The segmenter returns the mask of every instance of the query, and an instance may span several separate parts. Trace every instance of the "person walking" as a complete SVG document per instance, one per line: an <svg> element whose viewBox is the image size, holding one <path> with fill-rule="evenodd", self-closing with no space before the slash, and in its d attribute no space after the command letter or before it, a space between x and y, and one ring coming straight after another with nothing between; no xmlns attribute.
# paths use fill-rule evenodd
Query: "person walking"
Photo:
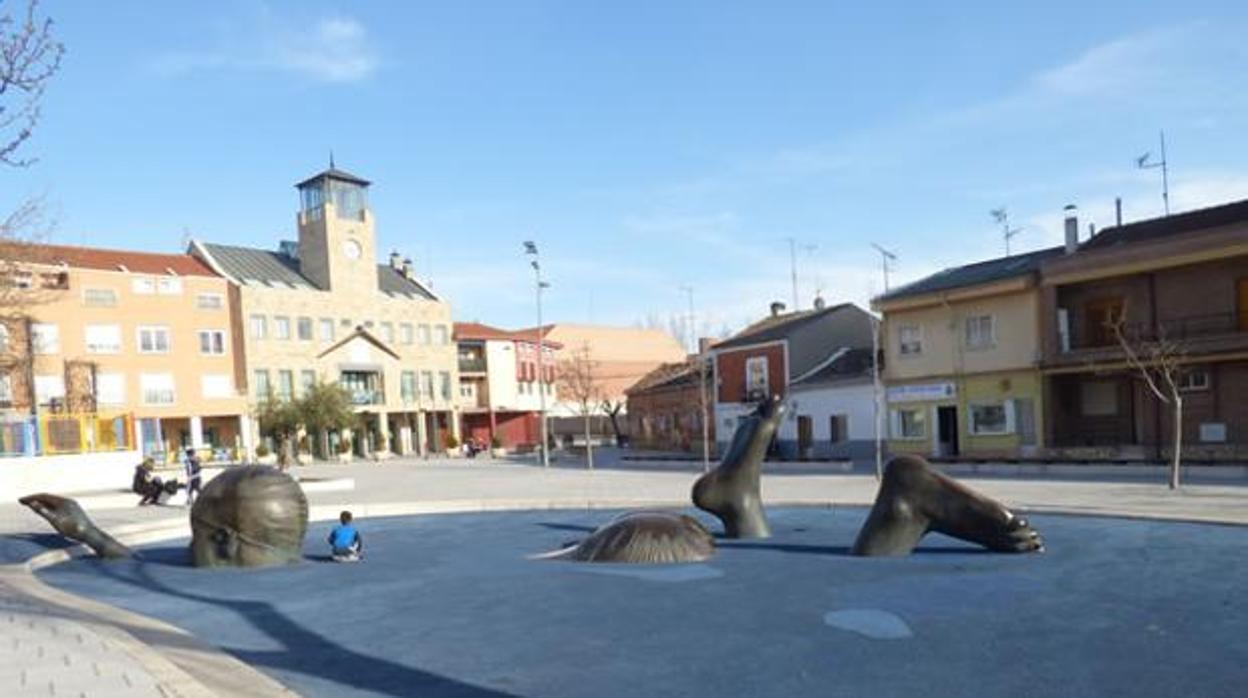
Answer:
<svg viewBox="0 0 1248 698"><path fill-rule="evenodd" d="M187 478L187 506L193 505L195 497L200 493L202 481L201 476L202 464L200 459L196 454L194 448L188 448L185 453L184 462L185 473Z"/></svg>

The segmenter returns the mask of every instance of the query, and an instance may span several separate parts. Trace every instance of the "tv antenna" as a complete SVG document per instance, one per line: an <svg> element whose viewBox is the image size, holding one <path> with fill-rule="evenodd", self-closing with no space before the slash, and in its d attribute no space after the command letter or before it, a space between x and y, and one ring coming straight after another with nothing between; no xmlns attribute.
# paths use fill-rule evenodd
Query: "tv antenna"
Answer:
<svg viewBox="0 0 1248 698"><path fill-rule="evenodd" d="M884 291L888 293L889 287L889 277L890 263L897 261L897 255L890 251L875 243L871 243L872 247L881 254L882 267L884 282Z"/></svg>
<svg viewBox="0 0 1248 698"><path fill-rule="evenodd" d="M1162 173L1163 193L1163 204L1166 217L1170 215L1170 211L1168 195L1168 164L1166 151L1164 130L1160 132L1160 161L1156 162L1150 162L1151 152L1146 152L1141 156L1136 159L1138 169L1153 169L1160 168Z"/></svg>
<svg viewBox="0 0 1248 698"><path fill-rule="evenodd" d="M1002 226L1002 235L1004 240L1006 252L1006 257L1010 257L1010 242L1012 238L1022 232L1022 228L1010 228L1008 211L1003 207L990 210L990 215L993 217L994 221Z"/></svg>

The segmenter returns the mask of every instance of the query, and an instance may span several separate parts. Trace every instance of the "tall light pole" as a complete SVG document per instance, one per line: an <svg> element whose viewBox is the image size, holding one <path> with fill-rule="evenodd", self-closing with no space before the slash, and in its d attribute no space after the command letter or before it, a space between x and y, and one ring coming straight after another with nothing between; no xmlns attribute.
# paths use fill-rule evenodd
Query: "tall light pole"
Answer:
<svg viewBox="0 0 1248 698"><path fill-rule="evenodd" d="M1166 153L1166 148L1164 131L1160 131L1160 162L1148 162L1152 152L1147 152L1137 158L1137 167L1140 169L1151 169L1160 168L1162 172L1163 184L1163 200L1165 215L1169 217L1170 213L1168 194L1168 163Z"/></svg>
<svg viewBox="0 0 1248 698"><path fill-rule="evenodd" d="M708 401L705 380L705 360L702 354L700 341L695 330L691 329L690 334L694 351L695 359L698 363L698 372L701 414L700 418L701 430L703 472L709 472L710 468L709 426L708 415ZM689 324L691 328L696 327L695 320L693 296L693 287L686 285L680 288L686 293L688 304Z"/></svg>
<svg viewBox="0 0 1248 698"><path fill-rule="evenodd" d="M541 442L539 451L543 468L549 468L548 440L546 410L546 384L544 368L544 330L542 322L542 290L549 287L548 283L542 280L541 269L537 247L533 241L524 241L525 254L533 256L530 263L535 273L536 306L537 310L537 348L538 352L537 363L539 401L540 409L539 413Z"/></svg>

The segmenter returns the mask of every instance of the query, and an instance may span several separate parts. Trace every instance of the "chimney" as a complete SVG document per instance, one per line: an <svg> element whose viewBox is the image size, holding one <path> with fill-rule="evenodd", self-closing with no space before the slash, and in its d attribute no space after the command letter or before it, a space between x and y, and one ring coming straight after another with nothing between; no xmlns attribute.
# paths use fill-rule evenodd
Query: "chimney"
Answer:
<svg viewBox="0 0 1248 698"><path fill-rule="evenodd" d="M1115 201L1116 213L1116 225L1120 227L1122 224L1122 201L1121 197L1116 197Z"/></svg>
<svg viewBox="0 0 1248 698"><path fill-rule="evenodd" d="M410 279L413 277L412 261L410 257L403 259L401 269L402 273L405 278Z"/></svg>
<svg viewBox="0 0 1248 698"><path fill-rule="evenodd" d="M396 251L392 251L389 256L389 266L396 271L401 269L401 258L400 254Z"/></svg>
<svg viewBox="0 0 1248 698"><path fill-rule="evenodd" d="M716 341L714 337L702 337L698 339L698 346L699 354L704 354L709 351Z"/></svg>
<svg viewBox="0 0 1248 698"><path fill-rule="evenodd" d="M1077 207L1072 204L1064 206L1065 220L1065 254L1072 254L1076 252L1079 242L1079 236L1077 212Z"/></svg>
<svg viewBox="0 0 1248 698"><path fill-rule="evenodd" d="M770 304L770 312L772 317L777 317L785 310L786 306L783 302L775 301Z"/></svg>

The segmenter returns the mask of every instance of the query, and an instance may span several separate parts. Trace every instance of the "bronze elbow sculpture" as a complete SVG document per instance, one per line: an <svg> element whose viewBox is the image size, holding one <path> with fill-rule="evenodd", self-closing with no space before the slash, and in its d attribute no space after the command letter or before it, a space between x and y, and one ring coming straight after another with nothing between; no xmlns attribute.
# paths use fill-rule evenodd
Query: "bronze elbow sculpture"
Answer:
<svg viewBox="0 0 1248 698"><path fill-rule="evenodd" d="M724 526L725 536L729 538L767 538L771 534L761 500L760 481L762 464L785 409L779 397L774 396L761 402L754 413L744 418L734 433L731 445L718 466L695 481L692 493L693 503L699 508L719 518Z"/></svg>
<svg viewBox="0 0 1248 698"><path fill-rule="evenodd" d="M290 563L300 559L308 520L308 506L305 494L293 478L273 468L262 466L243 466L229 469L209 482L191 509L192 539L190 545L192 563L198 567L257 567ZM99 528L73 499L42 493L23 497L19 501L49 522L58 533L88 546L100 557L112 559L133 556L132 551Z"/></svg>
<svg viewBox="0 0 1248 698"><path fill-rule="evenodd" d="M701 562L715 555L715 545L711 533L694 518L682 514L654 511L627 512L597 529L581 542L544 557L582 562L652 564Z"/></svg>
<svg viewBox="0 0 1248 698"><path fill-rule="evenodd" d="M878 494L852 548L852 554L862 556L896 556L909 554L930 530L978 544L997 552L1043 552L1043 542L1039 534L1024 520L999 503L934 470L925 459L915 456L900 456L891 460L886 468Z"/></svg>

